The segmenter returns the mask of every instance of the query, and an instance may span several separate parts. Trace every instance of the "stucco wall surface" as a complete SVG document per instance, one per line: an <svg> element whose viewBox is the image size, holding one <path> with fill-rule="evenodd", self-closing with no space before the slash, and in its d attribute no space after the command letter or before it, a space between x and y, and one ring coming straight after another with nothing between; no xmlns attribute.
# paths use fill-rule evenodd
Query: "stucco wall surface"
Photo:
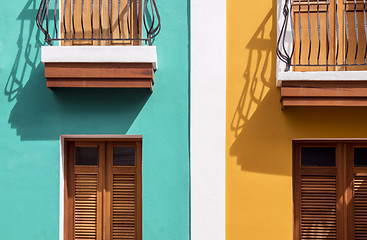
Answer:
<svg viewBox="0 0 367 240"><path fill-rule="evenodd" d="M243 239L256 240L291 240L293 235L292 184L292 139L301 138L367 138L367 108L350 107L346 108L336 107L326 107L288 108L281 111L280 100L280 90L275 86L276 69L277 13L277 0L241 1L227 0L227 79L226 170L226 239L231 240Z"/></svg>
<svg viewBox="0 0 367 240"><path fill-rule="evenodd" d="M54 240L59 238L59 138L61 134L143 134L143 236L144 240L163 239L172 239L185 240L189 238L189 100L189 47L188 2L177 0L157 0L162 22L162 30L156 41L159 68L155 75L154 91L130 89L57 89L54 93L46 88L46 82L43 76L43 66L40 62L40 46L44 44L43 37L35 26L35 18L40 1L32 0L3 1L0 11L0 164L0 225L1 239L14 240Z"/></svg>

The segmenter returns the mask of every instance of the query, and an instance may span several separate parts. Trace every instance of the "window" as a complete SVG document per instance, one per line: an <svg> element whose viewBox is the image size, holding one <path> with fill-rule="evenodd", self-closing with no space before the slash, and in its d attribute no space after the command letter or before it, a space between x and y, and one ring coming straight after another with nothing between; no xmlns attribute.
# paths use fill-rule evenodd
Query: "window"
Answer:
<svg viewBox="0 0 367 240"><path fill-rule="evenodd" d="M142 212L142 188L141 165L142 161L141 156L141 138L113 139L69 138L65 140L64 181L64 240L79 239L92 239L96 240L109 239L130 239L141 240Z"/></svg>
<svg viewBox="0 0 367 240"><path fill-rule="evenodd" d="M293 174L294 216L294 240L313 239L357 240L367 239L367 141L323 141L294 141Z"/></svg>

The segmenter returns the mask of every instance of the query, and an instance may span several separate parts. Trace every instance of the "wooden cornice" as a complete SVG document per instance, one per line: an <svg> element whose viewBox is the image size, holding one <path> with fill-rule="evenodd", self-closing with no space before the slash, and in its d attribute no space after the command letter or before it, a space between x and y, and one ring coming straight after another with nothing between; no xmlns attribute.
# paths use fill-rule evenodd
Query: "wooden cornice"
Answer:
<svg viewBox="0 0 367 240"><path fill-rule="evenodd" d="M312 81L283 81L281 87L281 101L283 107L298 106L367 106L367 81Z"/></svg>
<svg viewBox="0 0 367 240"><path fill-rule="evenodd" d="M45 77L47 80L47 87L51 89L63 87L94 88L148 88L152 90L152 87L154 83L154 72L152 63L45 63Z"/></svg>

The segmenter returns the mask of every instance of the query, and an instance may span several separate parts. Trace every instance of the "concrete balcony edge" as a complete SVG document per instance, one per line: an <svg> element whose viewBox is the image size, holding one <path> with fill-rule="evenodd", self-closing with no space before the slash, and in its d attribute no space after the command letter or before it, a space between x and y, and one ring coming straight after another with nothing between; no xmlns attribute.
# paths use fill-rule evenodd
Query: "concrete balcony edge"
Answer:
<svg viewBox="0 0 367 240"><path fill-rule="evenodd" d="M283 81L367 81L367 71L320 71L300 72L296 72L290 71L288 72L278 72L276 81L277 87L281 86Z"/></svg>
<svg viewBox="0 0 367 240"><path fill-rule="evenodd" d="M41 61L44 63L114 63L152 63L153 69L156 70L157 68L157 55L155 46L41 46Z"/></svg>

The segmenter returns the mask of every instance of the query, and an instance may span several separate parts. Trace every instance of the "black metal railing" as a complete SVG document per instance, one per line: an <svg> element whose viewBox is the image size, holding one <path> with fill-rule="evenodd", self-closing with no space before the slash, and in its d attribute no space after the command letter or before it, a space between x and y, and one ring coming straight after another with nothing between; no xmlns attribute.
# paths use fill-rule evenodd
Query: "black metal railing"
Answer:
<svg viewBox="0 0 367 240"><path fill-rule="evenodd" d="M112 44L117 45L121 44L140 45L144 43L150 45L161 29L160 17L155 0L60 0L42 0L36 18L36 23L39 29L44 33L46 42L51 46L53 41L64 41L62 45L107 45Z"/></svg>
<svg viewBox="0 0 367 240"><path fill-rule="evenodd" d="M285 0L283 11L284 21L281 28L277 43L277 55L280 60L286 64L286 71L290 70L291 65L299 69L303 67L317 69L317 67L323 67L328 70L343 69L355 69L359 70L364 69L367 64L367 33L366 0Z"/></svg>

